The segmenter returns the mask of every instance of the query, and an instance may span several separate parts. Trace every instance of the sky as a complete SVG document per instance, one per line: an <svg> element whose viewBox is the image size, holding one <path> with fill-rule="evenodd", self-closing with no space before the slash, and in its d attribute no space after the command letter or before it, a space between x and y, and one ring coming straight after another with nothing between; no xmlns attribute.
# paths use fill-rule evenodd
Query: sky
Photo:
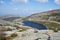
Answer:
<svg viewBox="0 0 60 40"><path fill-rule="evenodd" d="M28 16L35 13L39 13L42 12L56 9L60 9L60 0L0 0L0 16L10 14L22 16Z"/></svg>

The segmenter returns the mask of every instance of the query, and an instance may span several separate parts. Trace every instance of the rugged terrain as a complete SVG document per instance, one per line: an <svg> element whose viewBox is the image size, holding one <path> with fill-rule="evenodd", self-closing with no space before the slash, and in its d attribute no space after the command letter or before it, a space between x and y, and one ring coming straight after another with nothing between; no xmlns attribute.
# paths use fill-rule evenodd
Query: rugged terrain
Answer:
<svg viewBox="0 0 60 40"><path fill-rule="evenodd" d="M53 40L60 40L60 9L56 9L58 10L53 10L39 13L37 13L27 17L22 17L16 16L8 15L1 17L0 18L0 40L6 40L4 39L9 40L41 40L39 39L43 40L47 40L49 37L50 35L51 39L51 40L55 39ZM40 24L42 24L46 26L49 30L40 30L33 28L32 28L29 26L27 26L23 25L22 21L28 21L26 20Z"/></svg>
<svg viewBox="0 0 60 40"><path fill-rule="evenodd" d="M55 21L60 22L60 9L56 9L58 10L52 10L44 12L38 13L32 15L27 17L26 19L33 21L37 21L44 20L51 21Z"/></svg>
<svg viewBox="0 0 60 40"><path fill-rule="evenodd" d="M37 22L37 23L45 25L48 29L51 29L55 31L58 30L60 30L60 9L55 9L57 10L52 10L44 12L34 14L25 18L25 20L34 21L32 22Z"/></svg>

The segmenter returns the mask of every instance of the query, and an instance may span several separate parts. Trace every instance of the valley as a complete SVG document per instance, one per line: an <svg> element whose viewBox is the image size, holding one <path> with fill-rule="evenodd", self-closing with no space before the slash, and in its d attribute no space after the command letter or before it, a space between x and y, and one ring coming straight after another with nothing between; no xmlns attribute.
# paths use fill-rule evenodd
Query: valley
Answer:
<svg viewBox="0 0 60 40"><path fill-rule="evenodd" d="M60 9L56 10L53 10L39 13L35 14L33 14L30 16L25 17L15 16L9 15L1 17L0 18L0 40L49 40L47 39L54 40L52 39L56 40L60 40L59 36L60 38ZM50 37L50 38L49 39L49 37Z"/></svg>

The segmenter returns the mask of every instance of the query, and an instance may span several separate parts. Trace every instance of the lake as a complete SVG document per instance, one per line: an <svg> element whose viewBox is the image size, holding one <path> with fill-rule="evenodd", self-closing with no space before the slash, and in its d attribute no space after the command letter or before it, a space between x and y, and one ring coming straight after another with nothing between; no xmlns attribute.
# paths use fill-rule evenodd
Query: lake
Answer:
<svg viewBox="0 0 60 40"><path fill-rule="evenodd" d="M40 24L30 21L23 21L23 25L25 26L29 26L33 28L36 28L40 30L47 30L47 27L42 24Z"/></svg>

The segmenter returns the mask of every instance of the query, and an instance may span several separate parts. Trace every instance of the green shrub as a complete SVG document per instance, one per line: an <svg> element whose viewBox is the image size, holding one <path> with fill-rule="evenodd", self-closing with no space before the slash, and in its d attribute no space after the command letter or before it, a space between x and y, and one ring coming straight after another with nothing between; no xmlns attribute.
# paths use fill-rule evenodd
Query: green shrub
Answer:
<svg viewBox="0 0 60 40"><path fill-rule="evenodd" d="M12 29L8 28L7 31L12 31Z"/></svg>
<svg viewBox="0 0 60 40"><path fill-rule="evenodd" d="M6 38L4 36L0 35L0 40L6 40Z"/></svg>
<svg viewBox="0 0 60 40"><path fill-rule="evenodd" d="M14 33L10 36L13 38L18 36L18 35Z"/></svg>
<svg viewBox="0 0 60 40"><path fill-rule="evenodd" d="M56 28L55 27L54 32L58 32L58 29Z"/></svg>
<svg viewBox="0 0 60 40"><path fill-rule="evenodd" d="M18 25L14 25L12 26L17 28L15 29L19 29L19 26Z"/></svg>
<svg viewBox="0 0 60 40"><path fill-rule="evenodd" d="M20 31L25 31L30 28L25 27L21 27L19 28L23 30Z"/></svg>

